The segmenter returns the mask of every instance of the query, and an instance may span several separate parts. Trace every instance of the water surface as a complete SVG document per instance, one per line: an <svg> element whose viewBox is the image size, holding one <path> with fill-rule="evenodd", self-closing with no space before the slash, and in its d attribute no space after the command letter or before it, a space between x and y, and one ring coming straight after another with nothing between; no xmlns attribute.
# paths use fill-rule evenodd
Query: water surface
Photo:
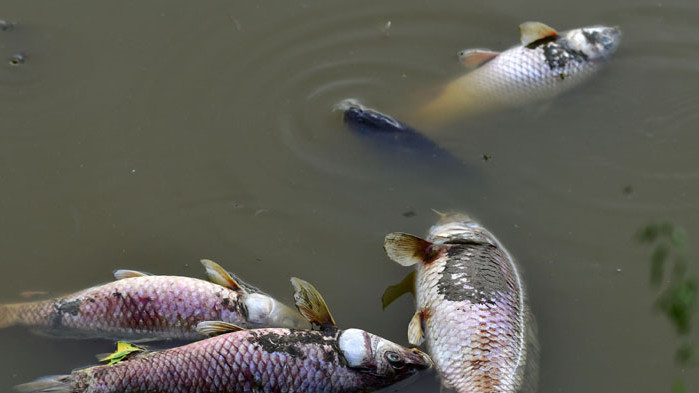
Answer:
<svg viewBox="0 0 699 393"><path fill-rule="evenodd" d="M652 220L668 220L686 229L689 247L699 235L699 168L696 157L699 92L699 5L691 1L582 2L398 1L137 2L101 3L4 0L0 18L15 23L14 29L0 32L0 242L0 300L18 301L20 291L37 290L65 293L110 280L112 271L119 268L202 277L201 258L211 258L282 299L291 300L290 275L308 279L323 293L341 327L360 327L403 344L414 304L407 296L382 311L380 297L386 286L400 280L408 271L386 259L381 246L385 234L397 230L422 235L437 218L429 209L469 211L496 234L520 263L538 322L541 345L540 392L667 392L675 380L685 380L688 392L699 387L699 369L677 365L674 360L678 339L672 324L653 308L656 292L649 283L650 249L633 239L637 230ZM472 46L501 50L518 43L518 23L536 19L561 29L597 24L621 25L624 41L611 63L586 85L557 99L471 119L434 137L437 142L466 165L463 174L446 173L417 158L397 160L345 130L333 105L348 96L394 114L409 109L416 99L464 72L455 52ZM63 373L94 362L94 354L110 351L111 342L52 340L16 328L0 331L0 391L44 375ZM432 374L397 387L402 392L440 391ZM24 64L10 65L13 54L24 56Z"/></svg>

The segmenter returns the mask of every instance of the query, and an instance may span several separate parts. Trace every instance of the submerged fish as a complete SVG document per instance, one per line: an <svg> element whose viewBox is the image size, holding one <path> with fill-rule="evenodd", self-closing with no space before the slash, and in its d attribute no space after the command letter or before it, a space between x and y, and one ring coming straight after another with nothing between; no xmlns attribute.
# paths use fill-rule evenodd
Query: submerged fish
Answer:
<svg viewBox="0 0 699 393"><path fill-rule="evenodd" d="M86 338L98 337L139 341L165 339L180 339L191 340L203 338L195 329L200 321L219 320L236 324L245 327L277 327L300 328L309 326L299 313L271 297L243 283L212 261L202 260L211 282L190 277L152 275L128 270L115 271L116 281L91 288L69 295L42 301L0 305L0 328L23 324L45 335Z"/></svg>
<svg viewBox="0 0 699 393"><path fill-rule="evenodd" d="M136 352L112 365L100 366L77 370L70 375L49 377L17 387L20 392L99 393L137 392L141 393L180 392L234 393L241 392L368 392L388 386L431 366L431 361L427 355L416 349L408 349L359 329L338 330L318 293L308 284L295 278L294 284L298 291L306 291L296 296L299 307L315 324L322 326L323 330L295 330L274 328L236 331L237 327L222 322L200 323L200 330L209 334L226 333L222 335L184 346L157 352Z"/></svg>
<svg viewBox="0 0 699 393"><path fill-rule="evenodd" d="M343 111L343 121L349 129L366 138L375 146L380 148L382 154L391 153L395 154L397 158L403 158L406 163L430 164L439 167L441 171L455 170L462 174L470 169L463 162L443 148L411 127L396 120L389 116L360 104L356 99L346 99L336 104L334 109Z"/></svg>
<svg viewBox="0 0 699 393"><path fill-rule="evenodd" d="M438 96L417 111L412 122L421 129L441 126L461 117L505 106L517 105L533 100L549 98L577 85L597 71L618 47L621 35L619 27L594 26L575 29L560 33L550 27L538 22L527 22L520 25L521 45L513 47L501 53L482 49L470 49L459 52L462 62L476 69L446 85Z"/></svg>
<svg viewBox="0 0 699 393"><path fill-rule="evenodd" d="M490 232L464 215L445 215L441 221L431 228L426 240L402 233L393 233L386 236L385 249L390 258L405 266L416 264L416 311L407 329L410 344L420 345L426 337L428 350L442 379L443 385L460 393L479 393L490 392L507 393L533 391L537 377L536 369L537 349L534 321L525 300L523 285L512 257Z"/></svg>

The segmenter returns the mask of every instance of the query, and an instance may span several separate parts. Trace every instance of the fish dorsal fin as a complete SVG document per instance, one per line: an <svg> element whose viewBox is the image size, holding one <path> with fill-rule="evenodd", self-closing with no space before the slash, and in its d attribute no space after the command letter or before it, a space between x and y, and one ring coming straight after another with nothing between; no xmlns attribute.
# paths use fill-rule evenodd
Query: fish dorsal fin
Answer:
<svg viewBox="0 0 699 393"><path fill-rule="evenodd" d="M427 241L412 235L397 232L386 235L384 243L384 250L390 259L404 266L410 266L414 264L431 260L439 249L439 247Z"/></svg>
<svg viewBox="0 0 699 393"><path fill-rule="evenodd" d="M337 326L330 312L328 307L323 298L314 286L304 280L298 278L292 277L291 282L295 290L294 294L295 304L300 313L313 325L316 325L322 328L333 327Z"/></svg>
<svg viewBox="0 0 699 393"><path fill-rule="evenodd" d="M145 349L134 345L129 343L119 341L117 344L117 348L115 352L99 358L99 362L109 362L108 365L113 365L122 361L130 357L134 354L145 351Z"/></svg>
<svg viewBox="0 0 699 393"><path fill-rule="evenodd" d="M559 34L555 29L540 22L533 22L525 22L519 25L521 43L526 46L536 41L546 38L555 37L559 35Z"/></svg>
<svg viewBox="0 0 699 393"><path fill-rule="evenodd" d="M113 272L114 276L116 280L120 280L130 278L141 277L150 276L150 274L148 273L136 271L134 270L120 269Z"/></svg>
<svg viewBox="0 0 699 393"><path fill-rule="evenodd" d="M409 343L416 346L420 345L424 342L425 336L423 326L423 313L419 310L415 312L415 313L411 319L408 328L408 337Z"/></svg>
<svg viewBox="0 0 699 393"><path fill-rule="evenodd" d="M467 49L459 52L458 56L461 63L470 68L475 68L480 66L491 60L500 54L498 52L492 51L488 49Z"/></svg>
<svg viewBox="0 0 699 393"><path fill-rule="evenodd" d="M196 331L203 335L211 337L242 330L246 330L245 329L237 325L231 323L220 321L205 321L197 324Z"/></svg>
<svg viewBox="0 0 699 393"><path fill-rule="evenodd" d="M245 293L247 292L225 269L216 263L207 259L203 259L200 261L205 268L208 280L219 285L223 286L240 293Z"/></svg>

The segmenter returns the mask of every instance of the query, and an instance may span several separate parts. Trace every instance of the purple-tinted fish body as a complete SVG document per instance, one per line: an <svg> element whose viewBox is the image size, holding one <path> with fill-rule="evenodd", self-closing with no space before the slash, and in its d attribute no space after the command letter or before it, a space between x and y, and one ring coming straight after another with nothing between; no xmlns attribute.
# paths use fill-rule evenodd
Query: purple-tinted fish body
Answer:
<svg viewBox="0 0 699 393"><path fill-rule="evenodd" d="M264 392L365 392L381 388L403 379L431 365L429 358L419 350L404 348L366 332L356 329L326 331L277 329L240 330L184 346L158 352L142 353L114 365L93 367L74 371L71 375L46 378L17 387L22 392L118 393L125 392L154 393L159 392L178 393L203 392L211 393Z"/></svg>
<svg viewBox="0 0 699 393"><path fill-rule="evenodd" d="M426 339L428 352L433 359L445 387L453 389L460 393L502 393L529 392L535 389L537 348L534 321L525 300L523 284L513 259L491 233L465 216L446 216L441 223L432 227L426 241L403 233L387 235L386 251L397 261L403 256L403 264L408 264L407 258L416 260L416 312L409 326L410 343L417 344Z"/></svg>
<svg viewBox="0 0 699 393"><path fill-rule="evenodd" d="M0 327L15 325L25 325L48 335L75 337L99 337L136 340L161 339L182 339L189 340L203 338L195 329L199 322L211 320L227 321L244 327L255 327L247 318L246 309L241 299L240 292L200 279L175 276L142 276L123 279L84 290L70 295L42 301L4 305L0 306Z"/></svg>

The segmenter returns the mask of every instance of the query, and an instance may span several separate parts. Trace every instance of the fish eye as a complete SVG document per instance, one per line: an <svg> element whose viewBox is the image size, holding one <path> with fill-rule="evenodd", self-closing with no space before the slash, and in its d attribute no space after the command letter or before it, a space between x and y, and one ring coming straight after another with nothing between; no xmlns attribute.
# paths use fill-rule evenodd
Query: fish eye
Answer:
<svg viewBox="0 0 699 393"><path fill-rule="evenodd" d="M393 368L398 369L404 367L404 363L402 360L401 356L395 352L391 351L387 351L385 354L386 359Z"/></svg>

